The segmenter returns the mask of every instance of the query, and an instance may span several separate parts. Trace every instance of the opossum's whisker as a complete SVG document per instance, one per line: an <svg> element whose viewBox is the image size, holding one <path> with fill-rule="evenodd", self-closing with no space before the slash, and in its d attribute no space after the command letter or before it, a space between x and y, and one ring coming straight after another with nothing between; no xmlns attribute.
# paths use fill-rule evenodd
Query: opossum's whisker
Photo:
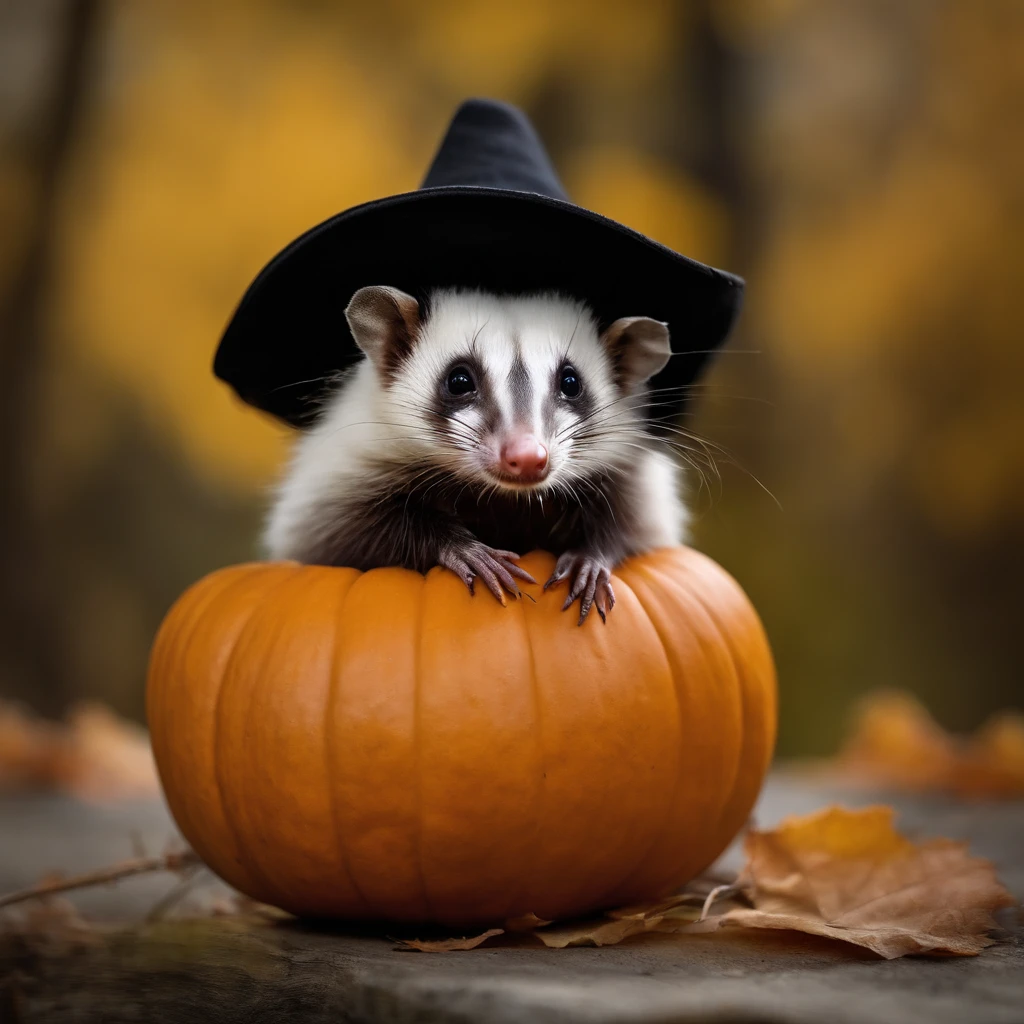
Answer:
<svg viewBox="0 0 1024 1024"><path fill-rule="evenodd" d="M670 358L678 358L687 356L702 355L709 355L742 354L746 355L757 354L763 354L762 350L747 350L724 347L724 348L705 350L692 350L681 352L674 352L670 353Z"/></svg>

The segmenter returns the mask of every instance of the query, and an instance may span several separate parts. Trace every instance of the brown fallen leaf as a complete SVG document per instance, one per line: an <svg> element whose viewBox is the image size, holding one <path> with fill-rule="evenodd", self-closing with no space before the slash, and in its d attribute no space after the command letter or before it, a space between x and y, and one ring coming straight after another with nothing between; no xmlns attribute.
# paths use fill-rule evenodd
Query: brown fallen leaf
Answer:
<svg viewBox="0 0 1024 1024"><path fill-rule="evenodd" d="M627 938L648 930L661 920L658 916L648 920L640 917L617 919L606 918L565 925L559 925L537 930L534 934L549 948L564 948L574 946L602 946L618 944Z"/></svg>
<svg viewBox="0 0 1024 1024"><path fill-rule="evenodd" d="M405 941L397 948L410 948L432 952L443 952L474 948L487 939L504 933L512 938L518 934L531 934L549 948L564 948L574 946L604 946L617 944L634 935L650 932L671 933L689 929L700 917L703 905L720 880L716 879L695 879L691 890L646 903L610 910L593 918L557 923L544 920L531 913L506 922L504 929L496 929L470 939L457 938L427 941Z"/></svg>
<svg viewBox="0 0 1024 1024"><path fill-rule="evenodd" d="M142 727L120 718L107 708L97 704L84 704L72 709L66 724L46 721L12 704L0 702L0 790L13 791L29 789L57 790L70 793L82 799L101 802L126 798L156 796L159 792L159 783L146 732Z"/></svg>
<svg viewBox="0 0 1024 1024"><path fill-rule="evenodd" d="M504 928L492 928L476 936L459 938L450 938L434 940L402 939L395 948L402 950L412 950L424 952L441 952L468 951L476 948L492 937L504 934Z"/></svg>
<svg viewBox="0 0 1024 1024"><path fill-rule="evenodd" d="M666 901L653 902L647 910L637 907L608 912L601 918L538 929L533 934L550 948L563 948L575 946L599 946L615 945L630 937L645 933L673 933L688 930L700 917L700 903L676 901L666 908Z"/></svg>
<svg viewBox="0 0 1024 1024"><path fill-rule="evenodd" d="M59 740L60 727L33 716L19 706L12 703L0 701L0 791L18 791L48 784L54 751Z"/></svg>
<svg viewBox="0 0 1024 1024"><path fill-rule="evenodd" d="M161 791L147 733L142 727L117 716L110 709L98 704L83 704L72 709L68 723L67 735L54 766L54 776L60 786L81 799L100 802L122 799L155 796Z"/></svg>
<svg viewBox="0 0 1024 1024"><path fill-rule="evenodd" d="M861 704L850 736L831 766L843 779L878 787L887 787L919 792L946 792L971 798L1012 798L1024 795L1024 715L1007 711L991 720L971 738L955 737L945 732L914 697L905 693L885 691L868 696Z"/></svg>
<svg viewBox="0 0 1024 1024"><path fill-rule="evenodd" d="M942 839L915 844L894 830L892 808L878 806L855 811L832 807L808 816L789 818L772 831L750 831L744 844L748 861L744 870L754 909L735 908L717 919L721 925L796 930L838 939L865 947L888 959L910 954L975 955L991 942L987 933L996 925L991 913L1014 902L987 861L969 856L965 844Z"/></svg>
<svg viewBox="0 0 1024 1024"><path fill-rule="evenodd" d="M1004 712L990 720L971 738L951 784L952 791L966 796L1014 798L1024 796L1024 715L1014 712Z"/></svg>
<svg viewBox="0 0 1024 1024"><path fill-rule="evenodd" d="M93 926L82 919L71 902L61 897L49 897L44 900L36 901L19 914L6 914L0 921L0 935L20 941L29 950L38 955L63 955L96 946L102 942L102 937Z"/></svg>

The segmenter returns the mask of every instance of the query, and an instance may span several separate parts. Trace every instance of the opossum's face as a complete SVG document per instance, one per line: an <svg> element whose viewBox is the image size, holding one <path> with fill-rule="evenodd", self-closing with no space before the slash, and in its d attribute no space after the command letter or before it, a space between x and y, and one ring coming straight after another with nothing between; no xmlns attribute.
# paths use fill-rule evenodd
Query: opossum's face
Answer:
<svg viewBox="0 0 1024 1024"><path fill-rule="evenodd" d="M465 480L513 493L566 488L631 460L644 437L635 399L645 381L665 364L670 353L666 325L646 318L619 320L600 336L588 310L578 302L553 296L504 298L478 293L439 293L432 298L428 316L420 322L415 301L395 290L370 288L359 291L347 311L353 332L377 367L389 420L419 433L420 455ZM388 321L388 309L398 310L398 317L371 333L366 327L382 321Z"/></svg>

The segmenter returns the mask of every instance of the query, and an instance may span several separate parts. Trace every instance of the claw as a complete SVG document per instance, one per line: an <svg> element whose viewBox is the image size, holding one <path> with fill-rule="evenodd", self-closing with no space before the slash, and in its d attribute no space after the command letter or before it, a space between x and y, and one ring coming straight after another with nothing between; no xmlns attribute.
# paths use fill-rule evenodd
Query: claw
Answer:
<svg viewBox="0 0 1024 1024"><path fill-rule="evenodd" d="M594 602L600 572L590 572L586 587L581 598L579 625L583 624Z"/></svg>
<svg viewBox="0 0 1024 1024"><path fill-rule="evenodd" d="M599 583L595 599L594 605L603 623L607 623L607 613L614 607L615 599L607 570L603 570L599 575Z"/></svg>
<svg viewBox="0 0 1024 1024"><path fill-rule="evenodd" d="M554 571L544 586L545 591L566 578L571 578L569 592L561 610L568 610L576 600L580 600L579 624L583 625L592 607L596 607L602 622L607 622L607 614L614 605L615 600L610 581L610 568L601 557L569 551L559 558Z"/></svg>
<svg viewBox="0 0 1024 1024"><path fill-rule="evenodd" d="M505 592L517 598L524 596L514 577L530 583L537 583L530 574L514 562L519 557L515 552L493 549L477 541L469 541L460 545L450 545L439 554L438 563L456 574L466 585L471 595L475 595L475 581L479 579L502 605L506 605Z"/></svg>
<svg viewBox="0 0 1024 1024"><path fill-rule="evenodd" d="M509 573L524 581L535 585L538 581L527 571L517 564L512 563L510 564L506 562L505 567Z"/></svg>
<svg viewBox="0 0 1024 1024"><path fill-rule="evenodd" d="M575 557L570 551L562 554L557 561L554 571L544 585L543 589L546 590L567 578L573 566Z"/></svg>

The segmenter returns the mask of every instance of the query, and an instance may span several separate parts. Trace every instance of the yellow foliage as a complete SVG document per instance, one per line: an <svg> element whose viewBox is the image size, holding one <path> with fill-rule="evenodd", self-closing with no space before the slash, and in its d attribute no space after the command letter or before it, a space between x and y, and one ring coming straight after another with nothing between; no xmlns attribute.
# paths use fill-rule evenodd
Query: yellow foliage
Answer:
<svg viewBox="0 0 1024 1024"><path fill-rule="evenodd" d="M200 469L229 483L244 484L265 480L280 462L286 432L253 413L242 415L238 404L211 374L212 357L221 330L249 281L271 255L305 229L345 207L416 185L419 168L408 156L409 142L394 111L337 44L307 38L269 50L257 76L199 57L186 39L167 42L109 113L101 138L79 177L70 203L63 263L66 294L62 337L145 398L154 418L172 427Z"/></svg>
<svg viewBox="0 0 1024 1024"><path fill-rule="evenodd" d="M627 225L672 248L714 265L725 263L728 225L726 214L713 195L670 165L635 150L612 147L582 149L575 155L566 173L566 184L574 201Z"/></svg>
<svg viewBox="0 0 1024 1024"><path fill-rule="evenodd" d="M429 67L453 95L488 94L512 99L531 95L554 72L585 79L622 81L655 75L670 53L679 9L669 0L606 0L597 6L592 0L493 2L474 0L445 0L429 4L407 2L401 5L410 54L421 66Z"/></svg>

